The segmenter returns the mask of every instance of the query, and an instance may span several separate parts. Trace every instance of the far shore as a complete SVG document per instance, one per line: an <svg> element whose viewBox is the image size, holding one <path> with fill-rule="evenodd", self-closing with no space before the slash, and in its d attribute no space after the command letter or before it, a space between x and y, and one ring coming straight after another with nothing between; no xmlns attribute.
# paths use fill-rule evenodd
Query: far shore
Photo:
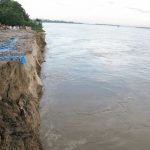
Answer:
<svg viewBox="0 0 150 150"><path fill-rule="evenodd" d="M64 24L79 24L83 25L81 24L86 25L93 25L106 26L110 26L119 27L117 28L122 27L137 28L148 29L150 29L150 27L138 26L126 25L112 24L106 24L92 23L86 23L80 22L68 21L54 20L42 20L43 23L57 23L61 24L59 23Z"/></svg>

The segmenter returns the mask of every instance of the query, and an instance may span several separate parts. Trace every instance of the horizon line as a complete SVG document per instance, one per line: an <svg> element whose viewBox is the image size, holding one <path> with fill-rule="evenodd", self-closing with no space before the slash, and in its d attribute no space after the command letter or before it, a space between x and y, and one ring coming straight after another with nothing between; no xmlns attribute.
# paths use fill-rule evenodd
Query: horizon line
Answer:
<svg viewBox="0 0 150 150"><path fill-rule="evenodd" d="M73 24L78 24L93 25L100 25L109 26L124 27L128 27L139 28L150 29L150 27L146 26L142 26L130 25L120 24L106 23L91 23L81 22L73 21L61 20L57 19L59 20L55 19L42 19L41 18L42 22L49 23L58 23Z"/></svg>

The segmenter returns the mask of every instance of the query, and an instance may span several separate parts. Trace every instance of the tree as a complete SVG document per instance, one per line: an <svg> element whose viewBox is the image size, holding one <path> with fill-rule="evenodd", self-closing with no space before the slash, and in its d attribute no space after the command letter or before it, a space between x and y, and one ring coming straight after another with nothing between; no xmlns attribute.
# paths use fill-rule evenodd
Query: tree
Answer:
<svg viewBox="0 0 150 150"><path fill-rule="evenodd" d="M42 29L42 24L39 19L32 21L29 17L29 16L25 11L23 7L18 2L11 0L0 0L0 23L7 25L16 26L29 26L33 27L33 29L43 30Z"/></svg>
<svg viewBox="0 0 150 150"><path fill-rule="evenodd" d="M10 0L0 0L0 3L5 3L10 2Z"/></svg>

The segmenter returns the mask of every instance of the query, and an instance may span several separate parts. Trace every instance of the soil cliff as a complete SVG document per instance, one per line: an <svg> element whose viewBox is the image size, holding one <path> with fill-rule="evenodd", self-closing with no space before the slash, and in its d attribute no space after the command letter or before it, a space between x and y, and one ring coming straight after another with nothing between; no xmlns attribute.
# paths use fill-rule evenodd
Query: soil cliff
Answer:
<svg viewBox="0 0 150 150"><path fill-rule="evenodd" d="M25 33L23 32L13 33L12 32L13 36L19 37L19 43L22 48L30 49L29 54L26 55L27 63L25 64L20 64L18 60L13 60L7 61L9 60L0 61L0 150L41 150L42 148L39 139L39 110L38 112L39 106L39 101L42 89L42 83L39 76L40 70L40 65L43 60L43 54L45 42L44 35L43 33ZM7 35L11 33L2 33L2 35Z"/></svg>

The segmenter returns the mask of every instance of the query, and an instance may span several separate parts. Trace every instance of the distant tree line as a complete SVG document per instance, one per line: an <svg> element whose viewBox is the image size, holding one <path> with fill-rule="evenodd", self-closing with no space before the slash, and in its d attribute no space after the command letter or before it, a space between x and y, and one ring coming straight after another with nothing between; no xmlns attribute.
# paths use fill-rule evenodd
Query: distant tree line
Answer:
<svg viewBox="0 0 150 150"><path fill-rule="evenodd" d="M3 24L13 26L31 26L33 30L40 31L42 31L42 21L39 19L32 20L30 19L28 14L27 14L22 6L17 2L13 0L0 0L0 23Z"/></svg>
<svg viewBox="0 0 150 150"><path fill-rule="evenodd" d="M74 24L85 24L83 23L70 21L57 20L43 19L42 18L42 22L47 23L61 23Z"/></svg>

